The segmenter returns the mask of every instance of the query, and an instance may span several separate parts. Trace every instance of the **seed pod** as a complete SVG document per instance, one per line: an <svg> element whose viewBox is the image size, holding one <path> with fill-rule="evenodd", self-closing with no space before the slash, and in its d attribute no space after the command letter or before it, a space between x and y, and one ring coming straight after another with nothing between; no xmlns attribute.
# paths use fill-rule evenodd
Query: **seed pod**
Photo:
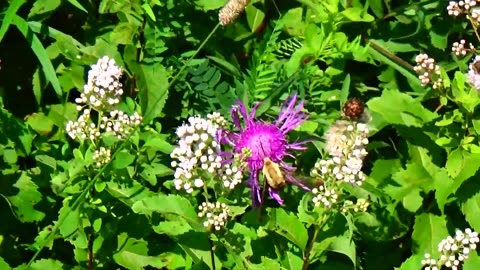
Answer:
<svg viewBox="0 0 480 270"><path fill-rule="evenodd" d="M343 117L348 120L353 121L357 120L361 117L364 112L364 104L361 100L354 98L350 99L344 104L343 109Z"/></svg>

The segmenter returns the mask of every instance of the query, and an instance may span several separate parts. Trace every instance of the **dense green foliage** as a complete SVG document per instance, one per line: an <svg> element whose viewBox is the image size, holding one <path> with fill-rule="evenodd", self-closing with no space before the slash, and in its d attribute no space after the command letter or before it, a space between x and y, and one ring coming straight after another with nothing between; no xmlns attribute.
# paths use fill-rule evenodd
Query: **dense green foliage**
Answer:
<svg viewBox="0 0 480 270"><path fill-rule="evenodd" d="M438 244L457 229L480 231L480 184L477 172L480 166L480 116L476 109L480 98L467 73L480 41L477 32L478 21L468 15L449 16L446 1L383 0L310 0L282 1L252 0L234 23L225 26L219 25L218 12L226 4L224 0L161 1L157 0L9 0L0 3L0 210L0 269L308 269L421 269L425 252L439 258ZM175 188L172 153L179 139L175 132L190 117L219 112L228 122L226 129L233 129L231 109L238 99L250 108L260 101L255 117L267 123L273 122L281 112L280 104L296 92L310 118L288 134L290 141L310 139L306 151L292 151L294 158L286 158L286 162L297 167L296 176L311 187L319 187L315 180L331 181L312 171L318 161L328 159L328 131L342 116L342 108L351 97L365 102L369 135L368 154L363 161L364 184L357 186L334 182L339 198L332 208L314 204L314 194L290 184L279 192L286 203L281 206L267 196L260 207L252 208L250 188L245 185L250 173L245 169L243 182L230 191L218 182L219 174L200 172L205 186L190 193ZM119 105L93 108L92 121L97 124L114 109L143 116L141 125L130 124L118 137L106 132L94 138L71 138L66 129L68 121L77 121L82 112L75 107L84 89L91 66L104 56L114 59L123 71L123 94ZM218 202L228 205L229 211L226 225L218 230L204 224L205 218L198 215L202 202ZM431 79L423 85L414 69L417 54L428 53L439 67ZM452 54L452 44L462 38L474 44L463 57ZM480 257L472 250L462 269L480 269ZM368 208L345 211L347 204L368 201ZM112 157L99 162L98 149L109 149Z"/></svg>

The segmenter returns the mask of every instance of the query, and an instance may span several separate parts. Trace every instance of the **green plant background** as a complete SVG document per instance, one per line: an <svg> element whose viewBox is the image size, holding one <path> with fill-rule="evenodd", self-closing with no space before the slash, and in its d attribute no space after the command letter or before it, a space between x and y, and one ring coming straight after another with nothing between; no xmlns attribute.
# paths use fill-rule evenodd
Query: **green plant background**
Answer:
<svg viewBox="0 0 480 270"><path fill-rule="evenodd" d="M480 197L477 171L480 165L478 93L466 83L465 74L471 56L457 58L451 52L451 43L461 38L474 42L476 35L466 20L447 16L447 1L317 0L279 1L252 0L234 25L218 26L218 10L225 4L223 0L150 1L142 0L13 0L0 3L0 170L0 269L212 269L301 269L310 243L309 269L420 269L424 253L438 254L437 243L458 228L480 229ZM249 105L262 101L256 116L263 119L275 119L280 102L295 91L304 101L311 118L291 135L296 138L316 138L307 151L296 154L299 171L307 174L316 159L324 155L324 133L341 115L341 108L348 98L359 98L365 102L372 119L368 156L363 167L368 180L362 187L348 190L353 197L368 197L372 204L367 212L354 215L329 214L327 223L318 234L314 233L321 216L310 211L307 196L295 187L288 187L284 194L287 203L283 208L267 201L261 221L257 219L257 211L249 207L249 189L237 188L231 199L222 198L232 206L229 223L223 234L211 234L203 227L195 209L202 202L199 194L190 196L174 190L170 154L176 142L175 129L190 116L218 112L228 118L236 97ZM114 144L115 154L112 162L98 170L92 170L91 147L72 141L65 133L65 123L77 117L74 101L85 83L89 66L106 54L123 67L124 101L120 106L131 113L139 107L144 118L143 126L127 140ZM441 65L445 92L422 87L413 69L416 55L425 51ZM473 252L462 269L478 269L480 258Z"/></svg>

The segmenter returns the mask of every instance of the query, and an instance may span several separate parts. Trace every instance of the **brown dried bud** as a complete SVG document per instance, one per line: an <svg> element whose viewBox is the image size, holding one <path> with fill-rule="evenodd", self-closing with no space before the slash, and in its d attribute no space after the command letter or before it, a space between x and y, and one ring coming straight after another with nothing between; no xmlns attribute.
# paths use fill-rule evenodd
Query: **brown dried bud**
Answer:
<svg viewBox="0 0 480 270"><path fill-rule="evenodd" d="M364 111L364 104L361 100L354 98L350 99L344 104L343 109L343 117L348 120L353 121L359 119L362 115Z"/></svg>
<svg viewBox="0 0 480 270"><path fill-rule="evenodd" d="M219 15L219 21L222 26L232 24L243 11L250 1L251 0L229 0L225 6L220 10Z"/></svg>

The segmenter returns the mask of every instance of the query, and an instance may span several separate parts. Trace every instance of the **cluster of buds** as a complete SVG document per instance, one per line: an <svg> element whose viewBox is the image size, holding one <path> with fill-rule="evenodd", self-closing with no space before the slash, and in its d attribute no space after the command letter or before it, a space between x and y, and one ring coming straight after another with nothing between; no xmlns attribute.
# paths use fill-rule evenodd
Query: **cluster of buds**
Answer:
<svg viewBox="0 0 480 270"><path fill-rule="evenodd" d="M341 210L344 213L351 211L356 212L366 212L370 204L367 201L367 200L361 198L359 199L358 199L356 203L350 200L346 200Z"/></svg>
<svg viewBox="0 0 480 270"><path fill-rule="evenodd" d="M111 150L104 147L100 147L100 149L96 150L93 154L93 160L95 161L95 165L98 167L100 167L110 162L111 158Z"/></svg>
<svg viewBox="0 0 480 270"><path fill-rule="evenodd" d="M452 48L452 52L457 56L464 56L468 53L472 51L475 51L475 48L473 44L471 43L468 44L468 48L464 47L466 46L466 42L463 38L462 40L453 43Z"/></svg>
<svg viewBox="0 0 480 270"><path fill-rule="evenodd" d="M366 147L369 142L367 137L369 132L367 125L363 123L339 120L326 132L326 149L331 158L318 161L311 171L311 177L318 179L322 182L322 186L311 191L316 195L312 201L317 207L322 203L327 207L331 207L331 204L337 202L337 195L335 190L339 182L344 182L356 185L361 185L365 180L365 176L362 171L363 164L363 160L367 154Z"/></svg>
<svg viewBox="0 0 480 270"><path fill-rule="evenodd" d="M219 15L219 21L222 26L228 25L233 23L239 16L243 11L250 1L251 0L229 0L225 6L220 10Z"/></svg>
<svg viewBox="0 0 480 270"><path fill-rule="evenodd" d="M118 110L114 110L110 112L110 118L105 116L101 118L100 128L106 132L111 134L121 140L127 137L134 131L135 127L139 125L142 121L142 117L136 112L130 116L123 112Z"/></svg>
<svg viewBox="0 0 480 270"><path fill-rule="evenodd" d="M108 56L104 56L103 58L99 59L97 63L91 66L91 68L88 73L88 79L87 83L84 87L83 92L80 97L75 100L76 104L87 104L97 110L101 111L115 106L120 102L120 98L123 93L122 85L119 80L122 75L122 69L118 66L116 64L114 59L110 59Z"/></svg>
<svg viewBox="0 0 480 270"><path fill-rule="evenodd" d="M441 88L443 81L441 77L441 72L439 66L435 64L435 59L431 58L426 54L420 54L416 56L416 61L417 65L414 68L421 82L422 86L425 86L429 84L432 84L433 89L437 89Z"/></svg>
<svg viewBox="0 0 480 270"><path fill-rule="evenodd" d="M322 203L325 207L330 208L337 202L338 196L336 193L335 189L328 189L325 185L321 185L317 188L313 188L312 190L312 194L313 192L314 196L312 200L315 206L319 207Z"/></svg>
<svg viewBox="0 0 480 270"><path fill-rule="evenodd" d="M423 269L428 270L437 270L442 269L442 266L455 270L459 269L460 265L464 260L468 258L471 250L475 250L479 241L478 233L468 228L464 232L457 230L454 237L449 236L445 239L440 242L438 246L438 250L441 254L438 260L433 259L430 254L426 253L425 258L422 262Z"/></svg>
<svg viewBox="0 0 480 270"><path fill-rule="evenodd" d="M229 208L226 204L217 202L215 203L210 203L204 202L198 207L199 211L198 216L201 218L205 218L203 225L208 228L213 227L217 231L221 230L226 224L229 212Z"/></svg>
<svg viewBox="0 0 480 270"><path fill-rule="evenodd" d="M468 82L478 91L480 91L480 56L476 56L472 62L469 66L469 69L467 74L466 74Z"/></svg>
<svg viewBox="0 0 480 270"><path fill-rule="evenodd" d="M69 121L66 126L66 131L71 138L83 140L88 139L93 141L99 137L103 133L112 133L120 139L127 137L142 121L142 117L137 113L130 116L118 110L114 110L109 112L111 119L105 116L100 119L101 121L98 127L91 119L92 110L97 111L100 115L115 107L120 101L121 95L123 94L122 85L119 80L122 74L121 68L115 64L114 60L105 56L92 66L88 74L88 80L80 97L75 100L77 104L77 110L83 112L76 121Z"/></svg>
<svg viewBox="0 0 480 270"><path fill-rule="evenodd" d="M199 117L189 117L188 124L184 124L176 129L176 133L179 138L178 145L172 152L171 156L174 160L170 165L175 168L174 179L174 183L177 190L183 189L188 193L192 193L194 187L200 188L204 186L204 182L202 176L205 171L212 174L218 171L222 166L222 159L220 155L220 145L218 141L217 135L220 129L226 124L226 120L217 113L206 116L207 119Z"/></svg>
<svg viewBox="0 0 480 270"><path fill-rule="evenodd" d="M451 16L458 16L462 14L467 14L476 6L477 2L476 0L463 0L459 1L450 1L448 6L447 7L448 14Z"/></svg>

